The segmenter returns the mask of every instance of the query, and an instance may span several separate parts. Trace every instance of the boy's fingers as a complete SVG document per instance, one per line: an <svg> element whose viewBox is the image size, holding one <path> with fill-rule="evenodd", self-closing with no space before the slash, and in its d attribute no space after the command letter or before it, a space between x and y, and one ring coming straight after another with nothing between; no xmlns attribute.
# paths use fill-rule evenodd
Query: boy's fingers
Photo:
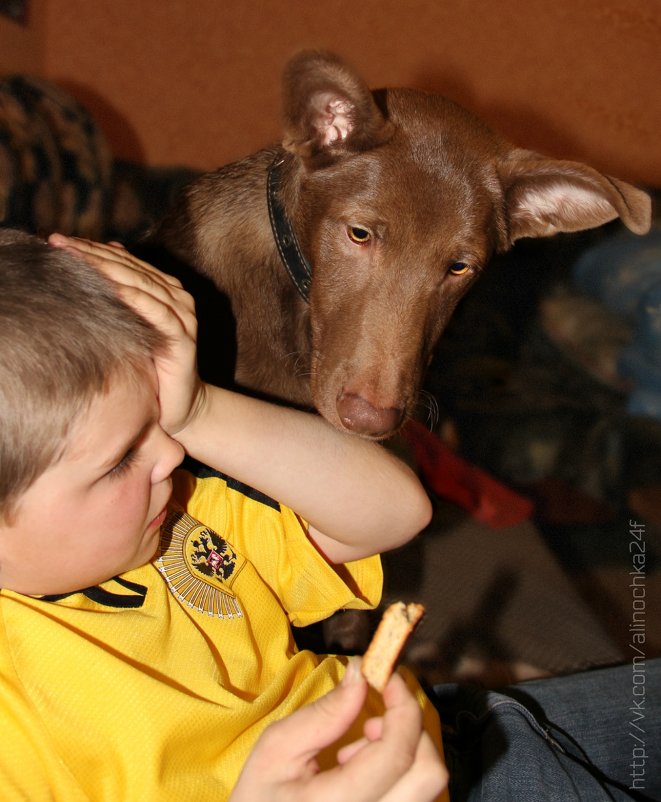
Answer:
<svg viewBox="0 0 661 802"><path fill-rule="evenodd" d="M337 761L339 765L345 764L352 760L366 745L370 743L369 739L363 737L341 748L337 753Z"/></svg>
<svg viewBox="0 0 661 802"><path fill-rule="evenodd" d="M309 776L317 771L315 758L318 753L344 735L359 714L367 693L366 682L356 674L316 701L299 709L285 718L269 726L263 733L251 755L250 761L267 767L272 779L275 770L281 781ZM275 769L273 761L277 762L279 768Z"/></svg>
<svg viewBox="0 0 661 802"><path fill-rule="evenodd" d="M350 759L346 760L347 755L343 753L343 761L339 769L352 777L351 783L357 787L369 776L372 795L369 799L380 800L414 768L421 738L423 734L421 710L417 701L398 674L394 674L385 689L383 695L386 708L382 721L382 729L380 737L376 740L371 740L367 736L363 742L357 742ZM320 775L317 780L327 779L333 783L334 769L324 775ZM373 725L374 734L379 730Z"/></svg>
<svg viewBox="0 0 661 802"><path fill-rule="evenodd" d="M337 755L337 759L340 764L348 761L363 748L371 742L381 738L383 731L383 717L379 716L374 717L366 720L363 726L364 736L350 744L348 744L338 751Z"/></svg>
<svg viewBox="0 0 661 802"><path fill-rule="evenodd" d="M131 271L148 276L161 283L176 287L181 287L180 282L174 277L160 271L152 265L138 258L126 250L122 244L114 242L107 244L100 243L80 238L68 237L58 234L52 234L47 241L53 246L62 248L75 253L96 266L109 269L113 267L124 267Z"/></svg>
<svg viewBox="0 0 661 802"><path fill-rule="evenodd" d="M433 742L427 733L423 732L419 741L413 765L406 775L398 782L381 798L379 802L421 802L425 800L435 800L447 786L449 776L447 769L443 764Z"/></svg>
<svg viewBox="0 0 661 802"><path fill-rule="evenodd" d="M119 242L103 243L76 237L70 237L55 233L48 236L48 243L52 246L59 248L76 252L82 256L98 256L113 260L122 260L129 256L129 252Z"/></svg>
<svg viewBox="0 0 661 802"><path fill-rule="evenodd" d="M316 759L317 753L346 733L360 711L366 695L365 680L356 673L360 661L354 661L347 673L347 679L327 695L267 728L247 761L232 798L240 801L276 797L275 791L279 790L283 799L316 799L321 802L346 798L358 802L432 802L445 785L447 776L436 749L428 735L422 730L419 705L399 676L392 679L384 695L387 707L382 728L382 737L375 741L365 737L340 750L338 766L320 773ZM370 727L376 736L380 727L374 724ZM394 722L385 722L387 716L393 718Z"/></svg>
<svg viewBox="0 0 661 802"><path fill-rule="evenodd" d="M156 325L168 323L168 318L157 304L165 305L179 321L188 335L195 338L197 331L197 323L194 300L182 287L177 279L162 273L152 266L138 259L119 246L96 243L88 240L69 238L54 233L48 241L56 247L61 247L79 255L102 272L118 286L118 291L127 303L135 308Z"/></svg>
<svg viewBox="0 0 661 802"><path fill-rule="evenodd" d="M179 340L182 334L191 340L195 341L197 330L197 322L195 316L182 313L176 306L141 289L127 285L118 285L117 292L123 301L164 334Z"/></svg>

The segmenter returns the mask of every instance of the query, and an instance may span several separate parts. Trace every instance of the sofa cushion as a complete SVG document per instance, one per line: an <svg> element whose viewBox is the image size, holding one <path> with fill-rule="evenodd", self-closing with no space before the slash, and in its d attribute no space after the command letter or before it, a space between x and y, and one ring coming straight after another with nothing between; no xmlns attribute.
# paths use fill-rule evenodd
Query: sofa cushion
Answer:
<svg viewBox="0 0 661 802"><path fill-rule="evenodd" d="M85 108L63 90L47 81L28 76L16 75L0 79L0 222L45 235L56 230L66 234L97 238L103 234L111 186L112 158L105 137Z"/></svg>

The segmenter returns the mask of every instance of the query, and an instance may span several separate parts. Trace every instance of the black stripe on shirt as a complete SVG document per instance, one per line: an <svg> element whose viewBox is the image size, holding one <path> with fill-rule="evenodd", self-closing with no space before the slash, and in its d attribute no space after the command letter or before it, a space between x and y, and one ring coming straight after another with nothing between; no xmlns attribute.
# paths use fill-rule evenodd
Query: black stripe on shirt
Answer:
<svg viewBox="0 0 661 802"><path fill-rule="evenodd" d="M263 504L279 512L281 508L279 503L267 495L221 472L211 468L188 456L186 456L181 466L185 470L192 474L199 479L204 479L214 477L225 481L228 487L255 501Z"/></svg>
<svg viewBox="0 0 661 802"><path fill-rule="evenodd" d="M75 595L80 594L103 606L115 608L138 608L144 605L147 591L146 586L116 576L112 581L133 592L132 594L125 594L113 593L99 586L93 586L81 590L60 594L51 594L38 597L41 601L56 602Z"/></svg>

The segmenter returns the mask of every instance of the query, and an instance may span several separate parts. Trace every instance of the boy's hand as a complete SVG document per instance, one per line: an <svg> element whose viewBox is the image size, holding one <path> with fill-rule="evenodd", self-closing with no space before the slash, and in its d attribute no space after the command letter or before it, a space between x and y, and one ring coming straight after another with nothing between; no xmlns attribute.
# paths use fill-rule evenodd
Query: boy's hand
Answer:
<svg viewBox="0 0 661 802"><path fill-rule="evenodd" d="M306 800L323 802L433 802L447 785L447 773L429 736L423 729L420 707L399 675L394 674L384 692L386 711L383 717L366 721L362 739L341 749L337 754L338 766L321 772L315 759L318 753L338 740L349 728L358 715L366 697L367 686L359 671L359 659L354 659L349 663L345 680L327 695L267 728L255 745L230 798L230 802L251 802L261 799L295 802Z"/></svg>
<svg viewBox="0 0 661 802"><path fill-rule="evenodd" d="M129 253L119 243L102 244L83 239L54 234L49 237L49 244L70 251L101 271L116 284L119 296L130 306L163 333L169 340L168 347L154 358L159 383L160 423L163 429L173 437L183 429L204 399L204 390L197 374L196 359L197 322L193 300L176 278L165 274Z"/></svg>

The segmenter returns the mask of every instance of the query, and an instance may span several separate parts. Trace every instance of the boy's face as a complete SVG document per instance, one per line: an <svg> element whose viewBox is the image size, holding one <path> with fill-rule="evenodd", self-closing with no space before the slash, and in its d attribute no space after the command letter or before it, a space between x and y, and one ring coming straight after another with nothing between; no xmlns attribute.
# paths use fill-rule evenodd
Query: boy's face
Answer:
<svg viewBox="0 0 661 802"><path fill-rule="evenodd" d="M44 472L28 489L19 500L11 523L0 522L0 587L31 595L73 592L92 586L146 563L154 556L166 505L172 492L171 473L183 457L183 448L160 428L156 371L151 366L140 381L128 376L114 376L107 393L96 396L88 409L72 427L62 458Z"/></svg>

